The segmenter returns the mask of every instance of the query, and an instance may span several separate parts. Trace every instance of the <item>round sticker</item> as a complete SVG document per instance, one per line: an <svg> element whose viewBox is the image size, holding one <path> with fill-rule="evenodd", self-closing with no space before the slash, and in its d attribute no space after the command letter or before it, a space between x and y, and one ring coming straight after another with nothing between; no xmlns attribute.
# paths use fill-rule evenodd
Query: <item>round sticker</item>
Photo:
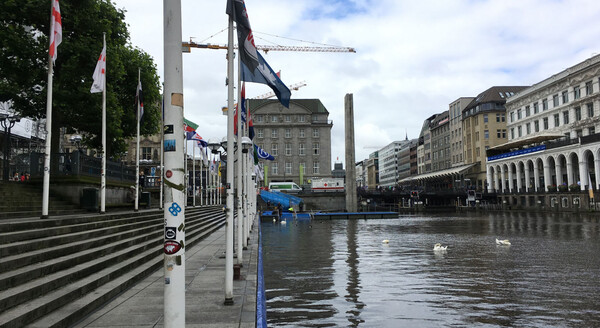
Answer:
<svg viewBox="0 0 600 328"><path fill-rule="evenodd" d="M178 242L174 241L165 241L164 246L164 250L165 254L170 255L177 253L181 248L181 246Z"/></svg>
<svg viewBox="0 0 600 328"><path fill-rule="evenodd" d="M166 176L167 178L171 178L172 176L172 172L171 170L167 170L166 172Z"/></svg>

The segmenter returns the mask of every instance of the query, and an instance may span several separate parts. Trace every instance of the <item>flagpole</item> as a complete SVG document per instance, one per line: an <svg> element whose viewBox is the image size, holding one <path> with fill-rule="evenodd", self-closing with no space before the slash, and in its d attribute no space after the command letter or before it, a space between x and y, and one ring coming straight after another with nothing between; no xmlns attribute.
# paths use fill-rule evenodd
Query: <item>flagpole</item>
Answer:
<svg viewBox="0 0 600 328"><path fill-rule="evenodd" d="M193 188L192 195L193 199L192 206L195 207L196 207L196 190L195 169L195 152L196 144L195 146L193 141L192 145L193 151L193 161L192 159L193 167Z"/></svg>
<svg viewBox="0 0 600 328"><path fill-rule="evenodd" d="M139 86L141 82L141 71L138 67L138 82L136 99L137 104L136 121L137 130L136 147L136 182L135 195L136 193L135 199L134 210L136 213L139 209L139 181L140 177L139 177L140 147L140 107L139 90Z"/></svg>
<svg viewBox="0 0 600 328"><path fill-rule="evenodd" d="M53 60L52 55L49 50L49 57L47 84L48 82L47 91L46 122L46 132L43 174L42 216L41 214L41 219L47 219L49 216L49 194L51 145L52 105L53 75ZM49 37L50 47L53 40L51 36L54 32L55 18L53 14L54 8L54 3L52 0L51 11L51 17ZM56 48L54 50L56 53Z"/></svg>
<svg viewBox="0 0 600 328"><path fill-rule="evenodd" d="M160 148L160 172L161 176L160 181L159 209L163 209L163 196L164 180L165 176L164 171L164 83L163 86L162 100L161 113L161 139Z"/></svg>
<svg viewBox="0 0 600 328"><path fill-rule="evenodd" d="M185 327L185 316L186 312L185 295L185 229L181 228L185 226L185 199L183 163L182 163L185 139L183 135L183 108L184 104L183 93L182 60L181 43L182 37L181 0L163 0L164 78L165 115L164 122L165 126L173 126L173 132L165 136L167 145L164 156L165 162L165 189L164 212L165 229L164 242L164 324L166 328L174 328Z"/></svg>
<svg viewBox="0 0 600 328"><path fill-rule="evenodd" d="M245 213L243 205L243 167L242 144L242 139L243 135L241 114L242 110L241 93L241 56L238 55L238 90L237 94L238 104L236 113L237 115L237 129L238 133L237 138L237 148L236 155L237 159L236 172L237 206L237 243L236 247L237 253L237 264L241 266L243 265L243 252L242 252L244 225L244 219Z"/></svg>
<svg viewBox="0 0 600 328"><path fill-rule="evenodd" d="M227 55L228 63L227 67L228 87L228 101L227 124L227 148L228 154L227 177L227 194L226 207L227 211L226 228L226 246L225 291L225 305L233 305L233 230L234 208L234 196L233 191L234 179L234 135L233 131L234 111L234 91L233 87L234 75L233 29L233 19L229 15L228 28L228 48Z"/></svg>
<svg viewBox="0 0 600 328"><path fill-rule="evenodd" d="M106 155L107 146L106 139L106 83L107 79L106 76L107 68L106 64L103 82L102 110L102 159L101 182L101 202L100 213L103 214L105 213L106 198ZM105 33L103 33L103 44L105 50L106 44Z"/></svg>

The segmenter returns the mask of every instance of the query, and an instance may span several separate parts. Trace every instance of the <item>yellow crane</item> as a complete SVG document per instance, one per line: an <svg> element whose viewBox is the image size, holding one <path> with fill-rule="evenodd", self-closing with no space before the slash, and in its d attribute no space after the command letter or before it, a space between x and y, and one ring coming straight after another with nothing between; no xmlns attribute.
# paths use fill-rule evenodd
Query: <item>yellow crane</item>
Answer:
<svg viewBox="0 0 600 328"><path fill-rule="evenodd" d="M256 48L265 52L266 54L269 51L291 51L314 52L347 52L356 53L355 49L350 47L328 46L290 46L268 45L256 45ZM186 53L190 53L192 48L215 49L227 49L227 45L207 44L199 44L194 42L191 40L188 42L182 42L182 52ZM237 44L233 47L237 50Z"/></svg>

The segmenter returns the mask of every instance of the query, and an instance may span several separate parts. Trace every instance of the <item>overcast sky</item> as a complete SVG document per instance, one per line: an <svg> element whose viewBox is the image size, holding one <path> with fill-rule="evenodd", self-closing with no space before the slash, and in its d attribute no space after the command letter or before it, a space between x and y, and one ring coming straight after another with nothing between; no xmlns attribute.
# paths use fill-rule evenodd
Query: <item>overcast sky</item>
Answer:
<svg viewBox="0 0 600 328"><path fill-rule="evenodd" d="M354 95L356 161L367 158L370 153L396 140L417 138L424 119L433 114L448 110L448 104L460 97L476 95L492 86L509 85L531 85L551 76L600 52L600 0L450 0L428 1L388 0L245 0L248 14L257 45L312 45L293 40L356 48L356 53L270 52L263 56L275 71L281 70L283 82L288 85L304 81L308 85L292 93L292 99L319 98L328 110L332 121L332 162L344 162L344 95L350 92ZM225 50L193 49L191 53L183 54L185 117L200 125L197 132L205 139L223 137L226 133L226 118L221 111L227 100ZM117 7L125 10L132 43L154 57L162 82L163 78L163 1L131 0L113 0ZM226 1L182 0L183 39L200 43L227 44L227 19L225 12ZM245 87L248 99L271 91L266 85L250 84Z"/></svg>

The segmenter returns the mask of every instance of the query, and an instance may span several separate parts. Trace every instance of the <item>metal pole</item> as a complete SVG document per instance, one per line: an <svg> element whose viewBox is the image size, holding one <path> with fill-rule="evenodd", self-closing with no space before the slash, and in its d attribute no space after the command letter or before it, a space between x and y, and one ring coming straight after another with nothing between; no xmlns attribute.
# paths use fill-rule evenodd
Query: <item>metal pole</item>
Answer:
<svg viewBox="0 0 600 328"><path fill-rule="evenodd" d="M237 149L236 153L237 161L236 172L237 204L237 263L241 266L243 263L243 251L244 219L245 213L243 205L243 148L242 139L243 135L241 113L241 83L240 79L241 75L241 56L238 56L238 94L237 123L237 129L238 133L237 138Z"/></svg>
<svg viewBox="0 0 600 328"><path fill-rule="evenodd" d="M162 101L161 124L161 132L160 155L160 172L161 176L160 181L160 189L159 210L164 208L163 202L164 188L164 160L164 83L163 85Z"/></svg>
<svg viewBox="0 0 600 328"><path fill-rule="evenodd" d="M226 209L227 213L226 226L226 257L225 280L225 305L233 305L233 230L234 208L233 180L234 176L234 135L233 127L234 97L233 80L234 69L233 34L233 20L229 16L228 31L228 49L227 53L228 63L227 67L228 85L228 102L227 125L227 146L228 154L227 177L227 184L226 188L227 192Z"/></svg>
<svg viewBox="0 0 600 328"><path fill-rule="evenodd" d="M196 146L194 143L195 141L192 142L193 152L193 157L192 161L193 171L193 185L192 183L193 188L192 195L193 199L192 204L193 207L196 207L196 181L195 176L196 178L195 171L195 150Z"/></svg>
<svg viewBox="0 0 600 328"><path fill-rule="evenodd" d="M102 160L101 179L100 202L100 213L103 214L105 213L106 196L106 158L107 154L106 129L106 80L107 82L106 74L108 65L106 63L103 82L102 105ZM106 50L106 44L105 33L103 33L103 46Z"/></svg>
<svg viewBox="0 0 600 328"><path fill-rule="evenodd" d="M139 91L138 89L137 110L136 116L137 122L136 124L137 128L136 151L136 183L135 194L134 211L138 212L139 208L139 172L140 150L140 106ZM138 67L138 88L141 81L141 71Z"/></svg>
<svg viewBox="0 0 600 328"><path fill-rule="evenodd" d="M49 196L50 170L51 139L52 119L52 101L53 79L53 63L52 56L49 52L48 59L47 95L46 118L46 132L44 160L43 175L43 184L42 207L42 213L41 218L44 219L48 218ZM55 19L53 13L54 7L54 3L52 3L50 28L49 35L54 34L54 29ZM51 37L49 42L52 42Z"/></svg>
<svg viewBox="0 0 600 328"><path fill-rule="evenodd" d="M169 181L165 185L164 219L165 219L164 254L164 325L168 328L185 327L185 219L184 163L182 163L184 147L183 128L183 90L181 42L182 38L181 23L181 0L163 0L164 16L164 30L165 118L165 126L172 126L173 134L165 135L165 178Z"/></svg>

